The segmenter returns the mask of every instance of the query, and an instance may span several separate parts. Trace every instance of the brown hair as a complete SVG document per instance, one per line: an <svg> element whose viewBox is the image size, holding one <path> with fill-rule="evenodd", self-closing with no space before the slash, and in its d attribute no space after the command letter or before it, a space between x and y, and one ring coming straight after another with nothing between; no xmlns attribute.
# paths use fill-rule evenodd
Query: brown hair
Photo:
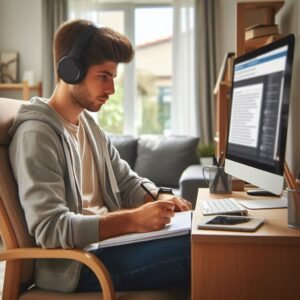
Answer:
<svg viewBox="0 0 300 300"><path fill-rule="evenodd" d="M106 27L99 27L90 39L82 52L82 56L86 63L88 68L93 65L103 63L106 61L113 61L117 63L126 63L132 60L134 53L131 43L126 36L111 29ZM54 63L55 70L57 70L58 64L62 57L66 56L71 50L77 38L92 22L81 19L76 20L63 23L58 29L55 34L53 47ZM56 71L57 79L59 77Z"/></svg>

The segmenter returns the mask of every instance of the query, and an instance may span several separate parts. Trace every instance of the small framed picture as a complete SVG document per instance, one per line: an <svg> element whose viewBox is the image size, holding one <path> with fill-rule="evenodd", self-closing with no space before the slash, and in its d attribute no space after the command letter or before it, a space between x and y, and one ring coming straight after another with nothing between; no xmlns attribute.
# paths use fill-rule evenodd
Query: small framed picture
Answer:
<svg viewBox="0 0 300 300"><path fill-rule="evenodd" d="M13 83L18 82L18 61L19 57L18 52L12 51L0 51L0 82L3 83Z"/></svg>

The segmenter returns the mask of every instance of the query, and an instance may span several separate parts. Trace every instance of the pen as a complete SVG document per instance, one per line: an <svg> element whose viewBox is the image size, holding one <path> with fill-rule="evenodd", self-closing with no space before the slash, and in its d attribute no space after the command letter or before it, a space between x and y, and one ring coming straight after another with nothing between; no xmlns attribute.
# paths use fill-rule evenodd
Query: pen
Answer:
<svg viewBox="0 0 300 300"><path fill-rule="evenodd" d="M288 188L293 189L291 190L296 190L297 188L297 184L295 178L291 172L286 162L284 164L284 175Z"/></svg>
<svg viewBox="0 0 300 300"><path fill-rule="evenodd" d="M218 162L215 155L213 153L213 164L217 166L219 166Z"/></svg>
<svg viewBox="0 0 300 300"><path fill-rule="evenodd" d="M219 158L218 164L220 165L218 166L223 166L223 162L222 161L224 153L225 152L221 152L221 154Z"/></svg>
<svg viewBox="0 0 300 300"><path fill-rule="evenodd" d="M300 168L298 174L298 175L296 179L296 183L299 189L300 185Z"/></svg>
<svg viewBox="0 0 300 300"><path fill-rule="evenodd" d="M147 189L143 183L141 183L141 186L148 195L155 201L157 200L153 194Z"/></svg>

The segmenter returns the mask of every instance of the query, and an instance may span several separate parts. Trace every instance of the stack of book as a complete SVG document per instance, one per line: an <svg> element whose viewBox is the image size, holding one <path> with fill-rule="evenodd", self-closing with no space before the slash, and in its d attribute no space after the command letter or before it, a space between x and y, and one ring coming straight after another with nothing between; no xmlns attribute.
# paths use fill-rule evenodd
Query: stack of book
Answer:
<svg viewBox="0 0 300 300"><path fill-rule="evenodd" d="M246 28L245 31L245 39L246 41L249 40L266 36L271 36L278 35L279 33L278 26L275 24L257 24Z"/></svg>

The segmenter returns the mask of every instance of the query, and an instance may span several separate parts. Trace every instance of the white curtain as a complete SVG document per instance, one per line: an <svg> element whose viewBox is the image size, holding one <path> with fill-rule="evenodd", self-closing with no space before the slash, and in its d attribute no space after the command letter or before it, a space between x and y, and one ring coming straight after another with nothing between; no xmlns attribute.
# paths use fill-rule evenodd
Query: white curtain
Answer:
<svg viewBox="0 0 300 300"><path fill-rule="evenodd" d="M92 0L68 0L69 14L69 19L87 19L91 21L96 23L97 19L96 12L98 7L98 3Z"/></svg>
<svg viewBox="0 0 300 300"><path fill-rule="evenodd" d="M172 93L171 118L171 123L172 133L175 134L185 135L187 134L196 136L200 135L198 111L199 111L195 95L195 11L195 0L173 0L174 17L173 34L173 70Z"/></svg>
<svg viewBox="0 0 300 300"><path fill-rule="evenodd" d="M42 2L43 38L43 54L42 52L43 64L42 78L43 84L43 97L50 97L56 84L55 80L55 76L53 60L53 55L52 50L55 31L56 31L60 24L67 20L67 10L68 12L67 0L43 0Z"/></svg>

